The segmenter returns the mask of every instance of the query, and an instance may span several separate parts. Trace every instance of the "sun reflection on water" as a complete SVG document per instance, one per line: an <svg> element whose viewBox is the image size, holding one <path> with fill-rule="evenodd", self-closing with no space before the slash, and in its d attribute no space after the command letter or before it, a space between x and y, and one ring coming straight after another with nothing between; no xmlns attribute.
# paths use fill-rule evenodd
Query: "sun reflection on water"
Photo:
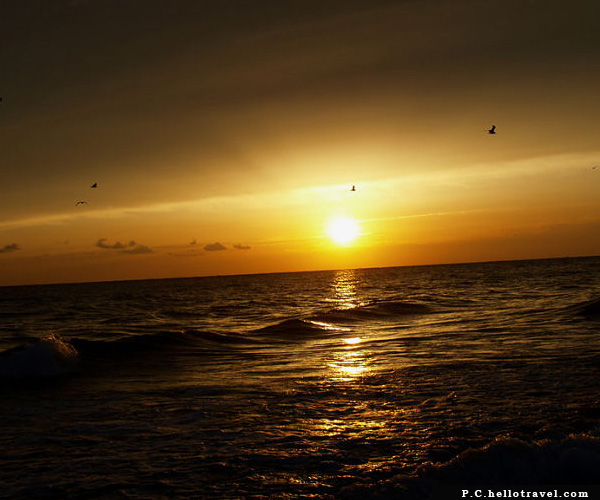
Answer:
<svg viewBox="0 0 600 500"><path fill-rule="evenodd" d="M327 364L331 380L342 382L348 382L365 375L369 372L371 353L362 346L363 337L357 334L341 339L342 345L337 342L332 348L330 360ZM337 310L344 310L353 309L363 305L357 291L357 285L359 279L355 270L341 270L336 272L330 285L333 297L329 300L334 303ZM350 333L351 329L343 329Z"/></svg>
<svg viewBox="0 0 600 500"><path fill-rule="evenodd" d="M333 297L329 300L334 303L337 309L350 309L355 308L361 305L357 293L356 285L358 281L355 270L340 270L335 273L331 286Z"/></svg>
<svg viewBox="0 0 600 500"><path fill-rule="evenodd" d="M358 271L337 271L331 279L327 300L332 308L317 321L312 322L326 332L311 344L312 350L309 363L319 371L310 388L311 394L319 397L317 405L310 400L307 408L302 408L300 420L294 429L300 432L304 441L314 444L315 448L333 449L344 456L346 470L375 470L386 467L387 458L382 455L380 447L393 441L393 427L389 421L397 419L398 407L370 399L374 390L379 391L379 371L384 361L379 357L378 332L369 326L366 316L352 310L365 305L365 300Z"/></svg>
<svg viewBox="0 0 600 500"><path fill-rule="evenodd" d="M370 353L359 346L362 341L361 337L343 338L344 345L342 349L333 353L333 360L327 365L333 372L331 379L339 381L350 381L358 377L366 374L370 371L369 364Z"/></svg>

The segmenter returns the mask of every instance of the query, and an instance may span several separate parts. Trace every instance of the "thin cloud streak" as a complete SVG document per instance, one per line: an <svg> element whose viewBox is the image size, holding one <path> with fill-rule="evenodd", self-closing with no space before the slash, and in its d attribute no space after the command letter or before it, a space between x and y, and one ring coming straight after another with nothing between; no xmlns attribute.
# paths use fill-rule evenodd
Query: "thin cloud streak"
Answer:
<svg viewBox="0 0 600 500"><path fill-rule="evenodd" d="M20 246L16 243L12 243L14 244L8 244L1 248L0 249L0 254L5 253L9 253L20 250Z"/></svg>
<svg viewBox="0 0 600 500"><path fill-rule="evenodd" d="M136 255L154 253L154 250L145 245L138 245L133 248L122 250L122 253L134 255Z"/></svg>
<svg viewBox="0 0 600 500"><path fill-rule="evenodd" d="M130 247L132 247L136 245L135 241L131 241L128 245L126 245L118 241L115 243L111 245L104 243L108 240L106 238L102 238L97 241L96 246L96 247L104 249L125 249L129 246Z"/></svg>
<svg viewBox="0 0 600 500"><path fill-rule="evenodd" d="M302 206L320 196L326 199L335 199L346 194L346 184L339 184L295 189L283 191L273 191L226 196L216 196L190 200L105 209L96 209L80 213L62 213L17 219L0 222L0 229L9 229L51 226L65 226L78 221L105 219L122 219L134 216L157 213L175 212L180 210L204 213L213 213L228 210L244 210L249 206L256 210ZM441 166L439 170L418 174L411 174L377 180L359 184L361 197L380 190L390 191L416 183L433 186L448 183L463 183L493 179L507 179L534 175L567 173L581 171L582 175L589 173L589 166L598 162L600 151L593 152L540 156L517 160L465 166L459 169L445 170Z"/></svg>
<svg viewBox="0 0 600 500"><path fill-rule="evenodd" d="M426 213L412 214L398 215L386 217L380 217L360 219L359 222L378 222L399 220L419 218L438 217L469 214L476 213L492 212L494 210L488 209L480 209L476 210L462 210L454 211L438 212Z"/></svg>
<svg viewBox="0 0 600 500"><path fill-rule="evenodd" d="M228 249L222 244L218 242L213 243L205 245L203 250L210 251L224 251Z"/></svg>

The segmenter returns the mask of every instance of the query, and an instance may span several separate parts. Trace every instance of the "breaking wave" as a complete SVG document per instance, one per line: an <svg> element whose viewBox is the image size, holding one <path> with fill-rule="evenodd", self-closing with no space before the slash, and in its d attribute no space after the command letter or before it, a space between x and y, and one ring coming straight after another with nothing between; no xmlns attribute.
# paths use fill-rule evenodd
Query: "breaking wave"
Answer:
<svg viewBox="0 0 600 500"><path fill-rule="evenodd" d="M76 370L79 364L79 352L68 340L56 335L49 335L34 343L16 347L0 353L0 377L7 378L50 377L56 377L69 374Z"/></svg>
<svg viewBox="0 0 600 500"><path fill-rule="evenodd" d="M470 485L493 486L520 485L597 485L597 472L600 468L600 438L594 433L581 433L567 435L560 439L529 441L511 437L499 437L490 443L480 448L469 448L448 462L423 464L416 472L396 475L389 479L373 484L359 484L346 487L342 496L347 499L370 498L409 498L420 499L431 498L431 492L444 485Z"/></svg>
<svg viewBox="0 0 600 500"><path fill-rule="evenodd" d="M150 354L176 350L180 348L192 354L220 351L237 342L246 342L243 338L237 335L229 335L210 332L181 330L141 335L132 335L112 340L92 340L80 338L67 339L54 334L38 339L30 340L23 344L0 353L0 378L9 379L38 378L51 378L63 376L82 371L89 360L111 360L121 355L126 355L131 360L131 354Z"/></svg>

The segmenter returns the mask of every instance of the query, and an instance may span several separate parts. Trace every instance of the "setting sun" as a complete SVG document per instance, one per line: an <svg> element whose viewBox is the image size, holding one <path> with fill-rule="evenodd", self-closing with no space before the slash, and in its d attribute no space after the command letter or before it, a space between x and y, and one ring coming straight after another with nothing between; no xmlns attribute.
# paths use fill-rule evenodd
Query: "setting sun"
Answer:
<svg viewBox="0 0 600 500"><path fill-rule="evenodd" d="M350 217L336 216L329 220L327 227L327 234L333 242L339 245L347 245L355 241L359 234L359 226L356 220Z"/></svg>

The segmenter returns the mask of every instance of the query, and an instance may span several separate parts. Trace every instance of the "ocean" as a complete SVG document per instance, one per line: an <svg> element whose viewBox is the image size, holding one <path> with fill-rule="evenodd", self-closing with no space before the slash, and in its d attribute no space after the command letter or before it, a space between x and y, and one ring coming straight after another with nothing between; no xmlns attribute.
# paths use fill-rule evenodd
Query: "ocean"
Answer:
<svg viewBox="0 0 600 500"><path fill-rule="evenodd" d="M187 499L293 499L427 499L441 486L456 485L457 497L464 485L600 485L600 257L545 260L115 282L11 287L0 288L0 494L2 498Z"/></svg>

